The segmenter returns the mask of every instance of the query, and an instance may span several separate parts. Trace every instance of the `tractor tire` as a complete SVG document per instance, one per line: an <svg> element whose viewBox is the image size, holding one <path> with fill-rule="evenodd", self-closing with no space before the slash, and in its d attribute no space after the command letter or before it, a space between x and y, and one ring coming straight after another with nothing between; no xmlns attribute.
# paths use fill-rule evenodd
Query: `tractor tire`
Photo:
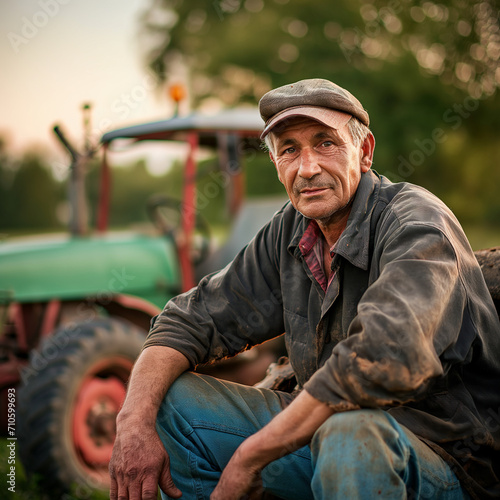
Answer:
<svg viewBox="0 0 500 500"><path fill-rule="evenodd" d="M21 461L29 477L34 478L53 499L71 490L80 498L88 498L92 491L109 489L108 467L116 430L115 424L116 416L124 400L127 382L134 362L140 351L145 339L145 332L123 320L103 318L79 324L71 328L62 328L43 342L38 350L32 353L28 367L22 373L23 385L19 391L18 410L19 450Z"/></svg>

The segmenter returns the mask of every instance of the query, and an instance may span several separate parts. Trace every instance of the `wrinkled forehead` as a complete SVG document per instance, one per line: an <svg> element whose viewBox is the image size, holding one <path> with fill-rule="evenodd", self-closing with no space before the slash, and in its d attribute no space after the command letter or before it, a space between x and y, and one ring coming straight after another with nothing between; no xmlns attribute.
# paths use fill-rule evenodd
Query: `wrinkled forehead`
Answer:
<svg viewBox="0 0 500 500"><path fill-rule="evenodd" d="M332 128L319 121L309 117L299 116L293 116L277 125L268 133L268 138L273 146L278 142L283 140L292 141L296 132L297 134L308 127L316 129L319 135L323 131L325 136L329 135L340 138L349 139L350 135L346 135L347 124L340 129Z"/></svg>

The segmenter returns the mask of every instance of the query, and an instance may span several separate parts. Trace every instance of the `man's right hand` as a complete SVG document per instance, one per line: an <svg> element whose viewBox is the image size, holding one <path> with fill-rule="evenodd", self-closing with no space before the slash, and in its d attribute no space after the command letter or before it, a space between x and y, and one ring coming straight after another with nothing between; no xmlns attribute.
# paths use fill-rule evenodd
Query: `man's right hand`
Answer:
<svg viewBox="0 0 500 500"><path fill-rule="evenodd" d="M189 362L185 356L171 348L159 346L151 346L143 351L136 362L129 381L127 395L122 408L117 417L117 432L109 468L111 480L110 500L157 500L158 485L168 495L173 498L179 498L182 494L175 486L170 474L170 459L157 433L155 426L158 409L168 389L178 376L189 368Z"/></svg>
<svg viewBox="0 0 500 500"><path fill-rule="evenodd" d="M123 421L117 434L109 467L111 479L110 500L157 500L158 486L168 495L173 498L179 498L182 494L180 490L176 488L170 473L170 462L169 457L155 429L141 425L128 425Z"/></svg>

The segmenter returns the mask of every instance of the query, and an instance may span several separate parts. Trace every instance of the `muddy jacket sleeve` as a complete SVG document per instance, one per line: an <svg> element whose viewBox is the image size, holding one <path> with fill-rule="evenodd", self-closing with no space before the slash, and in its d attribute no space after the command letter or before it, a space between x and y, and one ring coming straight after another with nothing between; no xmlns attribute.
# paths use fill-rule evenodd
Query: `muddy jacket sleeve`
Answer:
<svg viewBox="0 0 500 500"><path fill-rule="evenodd" d="M433 383L441 378L453 363L462 363L470 348L474 337L471 325L466 325L468 332L463 330L464 311L467 311L467 292L460 275L455 246L441 229L432 223L405 221L393 216L385 225L376 242L377 248L372 261L372 273L377 275L360 300L357 313L349 328L347 338L337 344L328 360L307 382L305 389L316 398L338 409L347 409L357 407L376 407L402 404L422 397Z"/></svg>

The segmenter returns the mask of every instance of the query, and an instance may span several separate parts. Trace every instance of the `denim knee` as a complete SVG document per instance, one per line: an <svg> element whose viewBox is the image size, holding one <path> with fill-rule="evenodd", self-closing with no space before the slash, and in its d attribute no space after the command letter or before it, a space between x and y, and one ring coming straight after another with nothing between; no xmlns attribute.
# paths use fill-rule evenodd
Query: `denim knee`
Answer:
<svg viewBox="0 0 500 500"><path fill-rule="evenodd" d="M334 414L320 426L316 433L318 437L332 439L339 437L343 439L364 440L378 439L381 434L385 437L399 438L399 425L392 417L382 410L378 410L364 409L365 410L350 411Z"/></svg>
<svg viewBox="0 0 500 500"><path fill-rule="evenodd" d="M199 410L204 411L212 404L217 404L217 395L204 377L192 372L185 372L175 380L169 389L162 403L162 407L173 408L178 412L184 415L189 419L189 415L199 415Z"/></svg>
<svg viewBox="0 0 500 500"><path fill-rule="evenodd" d="M174 402L177 400L182 402L186 397L187 395L195 390L198 382L198 377L195 373L191 372L184 372L173 382L171 386L167 392L165 399L170 402Z"/></svg>
<svg viewBox="0 0 500 500"><path fill-rule="evenodd" d="M411 451L408 440L395 420L382 410L358 410L335 414L325 421L315 433L311 443L311 452L314 470L312 484L315 497L319 499L334 498L373 498L382 496L386 498L402 498L405 491L405 477Z"/></svg>
<svg viewBox="0 0 500 500"><path fill-rule="evenodd" d="M382 410L358 410L334 414L325 421L316 432L312 441L312 448L321 454L321 447L327 448L329 453L333 449L341 450L344 461L349 454L358 461L371 461L382 454L387 453L399 455L401 462L400 466L404 468L404 463L408 459L410 443L395 420Z"/></svg>

